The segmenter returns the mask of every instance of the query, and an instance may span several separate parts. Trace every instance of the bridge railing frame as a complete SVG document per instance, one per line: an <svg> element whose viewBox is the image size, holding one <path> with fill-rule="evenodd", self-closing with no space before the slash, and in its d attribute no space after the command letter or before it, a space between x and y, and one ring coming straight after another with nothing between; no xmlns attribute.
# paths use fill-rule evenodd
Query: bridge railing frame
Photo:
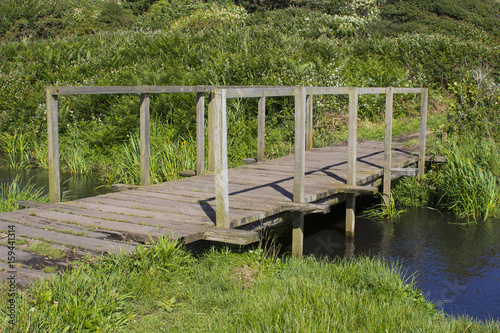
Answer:
<svg viewBox="0 0 500 333"><path fill-rule="evenodd" d="M197 155L197 175L205 173L205 151L204 118L205 93L209 93L208 118L208 170L215 173L216 227L230 228L228 178L227 151L227 125L226 100L232 98L258 98L258 122L257 161L265 160L265 113L266 97L295 96L295 153L293 202L305 203L304 187L305 179L305 151L313 147L313 95L349 95L348 146L348 168L347 185L356 185L356 152L358 103L359 95L370 94L386 94L385 125L384 194L390 194L392 136L393 94L421 94L421 107L418 166L419 179L424 175L428 88L405 88L313 87L242 86L107 86L95 86L91 87L46 87L49 170L49 202L60 202L60 180L58 130L58 96L65 95L110 94L140 94L140 138L141 160L141 185L150 185L149 162L149 116L150 94L165 93L196 93ZM354 220L355 194L347 194L346 236L354 236ZM304 213L297 213L294 222L294 240L302 244Z"/></svg>

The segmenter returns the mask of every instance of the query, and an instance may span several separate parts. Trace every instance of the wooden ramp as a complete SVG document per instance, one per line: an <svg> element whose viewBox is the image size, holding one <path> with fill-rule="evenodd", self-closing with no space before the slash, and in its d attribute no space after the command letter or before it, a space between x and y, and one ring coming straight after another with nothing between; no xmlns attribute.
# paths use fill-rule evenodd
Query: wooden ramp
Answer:
<svg viewBox="0 0 500 333"><path fill-rule="evenodd" d="M17 242L15 249L18 275L30 277L29 267L38 268L47 265L64 266L66 260L80 257L84 255L132 250L139 243L143 243L164 234L169 234L187 243L205 239L244 244L259 240L256 231L265 224L275 224L283 219L279 217L291 211L316 212L327 212L329 206L344 200L349 189L346 185L348 147L343 145L313 149L306 152L305 203L293 203L294 171L294 156L290 155L273 160L238 167L229 170L229 210L230 222L233 228L248 229L247 231L215 228L216 213L214 175L209 174L92 197L69 202L50 204L35 204L31 207L14 212L0 214L0 241L7 242L7 235L13 228ZM365 141L357 145L357 186L366 186L366 193L372 193L372 184L379 185L383 174L384 154L384 143ZM405 167L416 162L417 158L411 153L394 147L391 160L393 168ZM50 259L49 255L30 254L39 242L47 242L62 253L62 258ZM3 263L0 269L5 268L0 275L9 274L7 264ZM7 248L3 245L0 257L7 258Z"/></svg>

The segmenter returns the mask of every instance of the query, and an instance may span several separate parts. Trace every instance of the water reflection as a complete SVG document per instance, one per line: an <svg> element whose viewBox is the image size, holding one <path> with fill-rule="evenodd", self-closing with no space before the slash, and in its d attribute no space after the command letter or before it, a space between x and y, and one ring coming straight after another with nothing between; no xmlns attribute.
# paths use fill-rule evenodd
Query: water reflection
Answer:
<svg viewBox="0 0 500 333"><path fill-rule="evenodd" d="M65 201L86 197L93 196L109 192L111 187L103 185L98 174L96 172L91 174L79 175L61 174L61 190L62 196ZM11 170L6 167L0 167L0 182L5 183L9 183L18 175L20 175L22 184L25 184L29 182L39 188L43 189L44 192L48 194L48 171L46 170L31 169L23 170Z"/></svg>
<svg viewBox="0 0 500 333"><path fill-rule="evenodd" d="M383 223L357 217L355 239L349 240L344 237L344 221L338 211L330 215L309 217L307 223L304 253L330 257L343 256L348 258L359 255L380 255L392 262L399 261L408 274L414 274L418 288L428 294L427 298L438 304L443 311L450 314L466 314L482 319L492 318L500 319L500 221L496 220L467 225L450 215L445 215L426 209L409 209L406 214L400 221L392 223Z"/></svg>

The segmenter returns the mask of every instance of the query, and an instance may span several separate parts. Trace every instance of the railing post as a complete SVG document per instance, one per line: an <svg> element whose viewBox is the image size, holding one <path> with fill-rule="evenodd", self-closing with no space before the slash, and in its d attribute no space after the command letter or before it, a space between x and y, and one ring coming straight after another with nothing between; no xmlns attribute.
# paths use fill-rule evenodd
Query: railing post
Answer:
<svg viewBox="0 0 500 333"><path fill-rule="evenodd" d="M208 110L208 124L207 128L208 150L208 172L214 172L215 168L214 154L215 126L215 120L214 115L216 111L214 107L214 97L213 91L209 93Z"/></svg>
<svg viewBox="0 0 500 333"><path fill-rule="evenodd" d="M419 150L418 177L419 181L423 176L425 171L425 163L426 129L427 115L428 93L428 88L422 88L421 95L421 114L420 129Z"/></svg>
<svg viewBox="0 0 500 333"><path fill-rule="evenodd" d="M306 106L307 104L306 113L306 144L305 149L308 150L312 149L313 145L313 95L307 95L306 100Z"/></svg>
<svg viewBox="0 0 500 333"><path fill-rule="evenodd" d="M201 176L204 172L205 166L205 145L204 122L204 114L205 92L197 92L196 109L196 126L197 148L197 163L196 174Z"/></svg>
<svg viewBox="0 0 500 333"><path fill-rule="evenodd" d="M49 201L52 203L56 203L60 202L60 177L59 154L58 129L58 100L57 95L52 95L51 89L46 89L46 96L47 120L48 142L49 186Z"/></svg>
<svg viewBox="0 0 500 333"><path fill-rule="evenodd" d="M304 187L305 181L305 155L306 141L305 137L306 133L305 123L306 111L306 87L295 87L295 138L294 185L293 202L304 203L305 199ZM292 247L292 254L297 257L301 257L303 253L304 223L304 212L295 212L293 220Z"/></svg>
<svg viewBox="0 0 500 333"><path fill-rule="evenodd" d="M231 228L229 217L229 202L228 179L227 150L227 130L226 107L226 89L215 89L213 92L213 97L212 102L214 121L214 140L213 145L214 149L215 175L215 188L216 210L216 227L227 228Z"/></svg>
<svg viewBox="0 0 500 333"><path fill-rule="evenodd" d="M349 113L348 136L348 168L347 185L356 185L356 163L357 155L356 151L357 145L357 125L358 103L358 88L351 87L349 90ZM346 195L346 237L354 237L355 223L355 193L350 193Z"/></svg>
<svg viewBox="0 0 500 333"><path fill-rule="evenodd" d="M385 142L384 165L383 188L384 198L384 202L387 207L390 203L391 187L391 168L392 138L392 129L393 107L393 88L389 86L386 90L386 98L385 121Z"/></svg>
<svg viewBox="0 0 500 333"><path fill-rule="evenodd" d="M141 94L140 99L140 147L141 163L141 185L145 186L150 184L150 98L149 94Z"/></svg>
<svg viewBox="0 0 500 333"><path fill-rule="evenodd" d="M257 161L259 162L265 160L265 114L266 96L261 96L258 101L258 128L257 151Z"/></svg>

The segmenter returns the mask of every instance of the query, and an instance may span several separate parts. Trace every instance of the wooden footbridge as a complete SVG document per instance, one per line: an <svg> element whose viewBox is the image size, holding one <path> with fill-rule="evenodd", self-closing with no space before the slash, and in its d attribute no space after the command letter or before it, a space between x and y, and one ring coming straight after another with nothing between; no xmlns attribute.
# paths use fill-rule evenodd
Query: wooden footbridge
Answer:
<svg viewBox="0 0 500 333"><path fill-rule="evenodd" d="M0 228L6 241L14 237L19 240L16 251L18 262L37 268L37 263L60 264L69 257L79 257L87 253L102 253L133 249L136 244L146 242L167 233L189 244L202 239L243 245L258 241L260 230L288 221L293 223L293 255L302 256L304 214L328 212L330 206L346 201L346 237L353 237L355 228L355 195L376 193L379 185L383 184L384 192L389 194L392 178L411 173L416 169L403 169L418 163L419 177L424 173L427 100L427 88L350 88L328 87L192 87L153 86L145 87L47 87L47 105L49 152L49 186L50 204L25 203L26 209L0 215ZM133 94L140 94L141 145L141 186L128 186L126 190L60 204L60 194L57 104L59 95L98 94ZM149 95L156 93L187 93L197 93L197 176L155 185L149 185ZM227 143L226 100L230 98L258 98L258 148L257 163L227 169ZM313 95L345 94L349 96L349 132L347 145L312 148L312 136ZM295 154L265 161L265 99L277 96L295 96ZM421 94L421 119L419 151L414 153L392 144L392 125L393 95L402 93ZM386 94L386 129L384 142L357 141L357 102L360 94ZM28 248L39 242L47 242L66 256L62 259L51 259L47 256L28 253ZM208 94L208 141L205 145L205 94ZM18 266L18 271L28 277L33 271ZM6 263L0 263L0 268L5 268L3 275L10 270ZM205 158L206 145L209 153Z"/></svg>

